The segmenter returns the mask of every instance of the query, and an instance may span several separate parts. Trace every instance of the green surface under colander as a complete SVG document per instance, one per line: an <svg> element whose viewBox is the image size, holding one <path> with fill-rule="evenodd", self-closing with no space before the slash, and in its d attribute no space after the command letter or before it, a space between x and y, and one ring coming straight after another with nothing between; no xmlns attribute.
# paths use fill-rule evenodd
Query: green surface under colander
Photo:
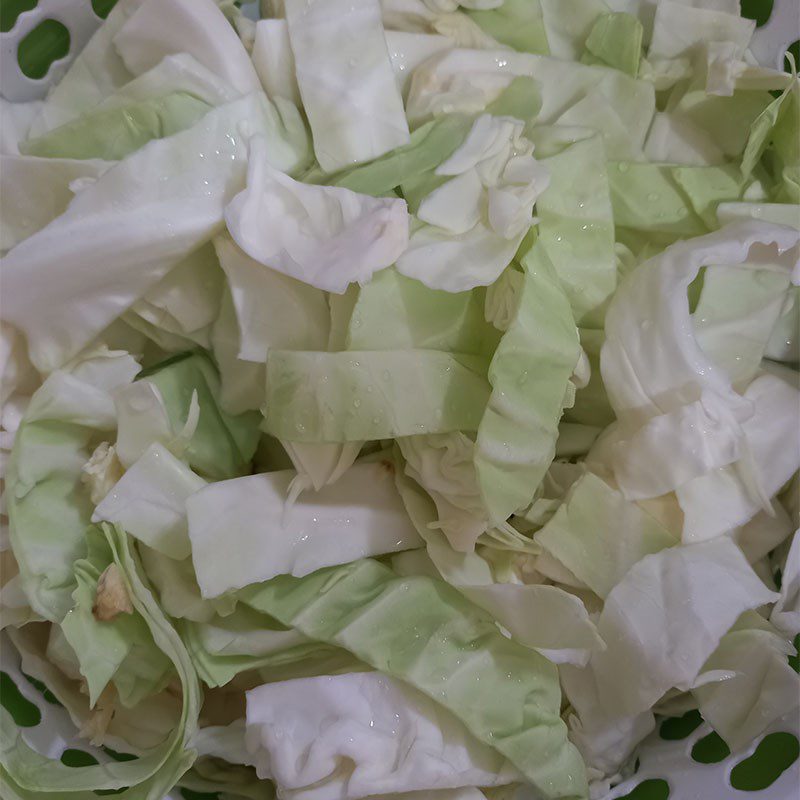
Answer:
<svg viewBox="0 0 800 800"><path fill-rule="evenodd" d="M789 768L797 770L800 747L797 736L793 732L779 730L769 733L760 740L749 755L735 763L730 772L730 785L740 792L758 792L767 789ZM52 64L70 54L71 40L67 27L57 20L44 18L18 43L17 58L22 74L36 81L46 76ZM12 716L17 726L28 729L46 724L47 710L60 704L44 685L32 678L15 676L0 670L0 703ZM696 764L711 769L731 756L728 747L716 733L710 732L695 740L686 756ZM664 719L660 722L659 735L662 740L680 742L688 739L704 723L698 711L691 711L681 717ZM669 800L670 786L666 779L647 777L624 796L630 800ZM21 14L36 7L38 0L0 0L0 32L10 32ZM767 23L773 8L773 0L742 0L742 15L756 21L758 28ZM79 749L70 746L62 753L61 762L68 766L79 767L98 763L98 757L89 751L96 748ZM92 9L99 19L105 19L117 0L91 0ZM216 795L203 794L184 789L181 794L186 800L213 799ZM127 760L134 757L102 747L102 753L113 760ZM800 63L800 42L796 41L788 48ZM798 661L796 656L789 660L798 671ZM27 681L27 685L19 686L20 680ZM800 636L794 643L800 648Z"/></svg>

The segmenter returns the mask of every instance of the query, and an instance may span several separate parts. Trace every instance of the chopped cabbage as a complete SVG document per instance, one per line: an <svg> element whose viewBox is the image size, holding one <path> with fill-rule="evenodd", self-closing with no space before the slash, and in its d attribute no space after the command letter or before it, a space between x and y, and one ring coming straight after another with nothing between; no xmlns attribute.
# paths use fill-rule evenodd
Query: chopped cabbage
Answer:
<svg viewBox="0 0 800 800"><path fill-rule="evenodd" d="M0 629L11 672L42 683L59 704L55 743L0 708L0 780L8 797L89 800L102 793L137 800L214 796L228 800L591 800L634 792L637 753L664 715L696 710L732 750L742 752L800 703L796 647L800 630L800 334L800 80L790 57L786 72L761 62L763 37L739 0L120 0L42 100L0 104L0 569ZM86 742L87 766L68 766L61 749L71 723Z"/></svg>

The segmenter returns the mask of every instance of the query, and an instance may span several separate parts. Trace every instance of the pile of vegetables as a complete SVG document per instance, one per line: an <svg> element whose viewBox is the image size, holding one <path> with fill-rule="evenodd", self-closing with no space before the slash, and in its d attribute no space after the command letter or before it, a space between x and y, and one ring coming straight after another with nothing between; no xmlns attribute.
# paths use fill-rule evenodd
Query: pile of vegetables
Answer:
<svg viewBox="0 0 800 800"><path fill-rule="evenodd" d="M598 798L633 771L637 748L661 715L698 710L731 748L743 747L798 703L798 676L789 662L800 627L798 292L800 280L800 85L792 62L782 71L757 65L748 48L756 25L730 0L273 0L255 23L226 0L121 0L45 101L2 105L1 213L3 526L2 625L25 674L43 683L63 706L98 763L72 768L41 748L0 708L3 797L87 800L99 793L160 800L175 787L225 798L308 800L517 800Z"/></svg>

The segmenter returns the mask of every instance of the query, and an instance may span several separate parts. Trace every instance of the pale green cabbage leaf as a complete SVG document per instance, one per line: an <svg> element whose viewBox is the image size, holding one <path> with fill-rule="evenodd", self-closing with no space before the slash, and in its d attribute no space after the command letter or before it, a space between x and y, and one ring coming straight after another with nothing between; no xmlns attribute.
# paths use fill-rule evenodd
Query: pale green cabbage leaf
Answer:
<svg viewBox="0 0 800 800"><path fill-rule="evenodd" d="M114 564L120 575L133 608L144 621L155 645L173 665L181 684L183 697L179 716L165 742L134 760L75 768L47 758L31 749L5 709L0 710L0 721L3 727L3 746L0 758L4 780L10 791L19 797L28 797L47 792L56 791L67 800L84 800L93 796L98 788L125 789L119 796L140 800L156 800L169 791L196 758L190 744L196 729L200 703L199 684L191 661L179 637L158 606L139 574L140 566L130 549L126 533L108 526L102 529Z"/></svg>
<svg viewBox="0 0 800 800"><path fill-rule="evenodd" d="M302 442L339 442L389 438L406 435L477 429L489 396L489 385L486 379L487 364L485 357L449 353L437 350L404 349L379 351L349 351L336 353L274 350L268 356L264 430L280 439Z"/></svg>
<svg viewBox="0 0 800 800"><path fill-rule="evenodd" d="M583 796L584 771L577 754L566 738L566 729L559 717L559 694L555 667L540 656L502 636L489 618L444 583L424 577L402 579L373 560L362 560L346 566L321 570L304 578L282 577L240 593L242 601L317 639L347 648L357 657L390 676L406 681L455 714L475 737L499 751L547 797L577 798ZM479 654L487 649L493 654L490 661ZM478 651L469 647L480 640Z"/></svg>
<svg viewBox="0 0 800 800"><path fill-rule="evenodd" d="M24 589L33 610L46 619L59 623L72 606L71 594L75 587L72 564L85 553L84 535L91 517L91 504L82 484L82 471L90 456L92 439L113 430L117 422L111 392L128 384L139 370L139 366L128 353L102 351L75 364L70 372L53 372L33 396L16 436L6 478L8 485L6 497L10 526L10 537Z"/></svg>

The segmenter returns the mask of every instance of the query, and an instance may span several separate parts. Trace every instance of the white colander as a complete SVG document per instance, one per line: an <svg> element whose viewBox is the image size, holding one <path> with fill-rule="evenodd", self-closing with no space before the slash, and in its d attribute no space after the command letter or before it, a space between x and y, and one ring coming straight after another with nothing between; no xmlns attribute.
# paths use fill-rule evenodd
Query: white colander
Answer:
<svg viewBox="0 0 800 800"><path fill-rule="evenodd" d="M612 789L604 800L732 800L795 800L800 797L799 720L796 711L773 724L764 735L741 752L732 754L694 711L679 719L665 719L640 749L635 774ZM32 6L18 15L9 31L0 32L0 95L14 102L40 99L59 78L102 21L94 9L107 10L112 3L83 0L0 0L6 7L3 12L7 20L10 7ZM0 669L5 687L3 705L12 702L26 703L29 723L24 732L31 746L50 757L81 764L87 760L108 761L109 755L79 739L66 711L47 699L47 695L20 671L19 657L5 635L0 642ZM762 20L771 6L771 14L754 35L751 50L760 63L769 66L782 66L785 50L800 38L800 0L743 0L745 13L760 11ZM42 23L50 20L64 27L52 26L43 34ZM245 11L257 14L257 4L245 3ZM179 800L190 796L176 792L170 797ZM20 47L27 54L21 60Z"/></svg>

